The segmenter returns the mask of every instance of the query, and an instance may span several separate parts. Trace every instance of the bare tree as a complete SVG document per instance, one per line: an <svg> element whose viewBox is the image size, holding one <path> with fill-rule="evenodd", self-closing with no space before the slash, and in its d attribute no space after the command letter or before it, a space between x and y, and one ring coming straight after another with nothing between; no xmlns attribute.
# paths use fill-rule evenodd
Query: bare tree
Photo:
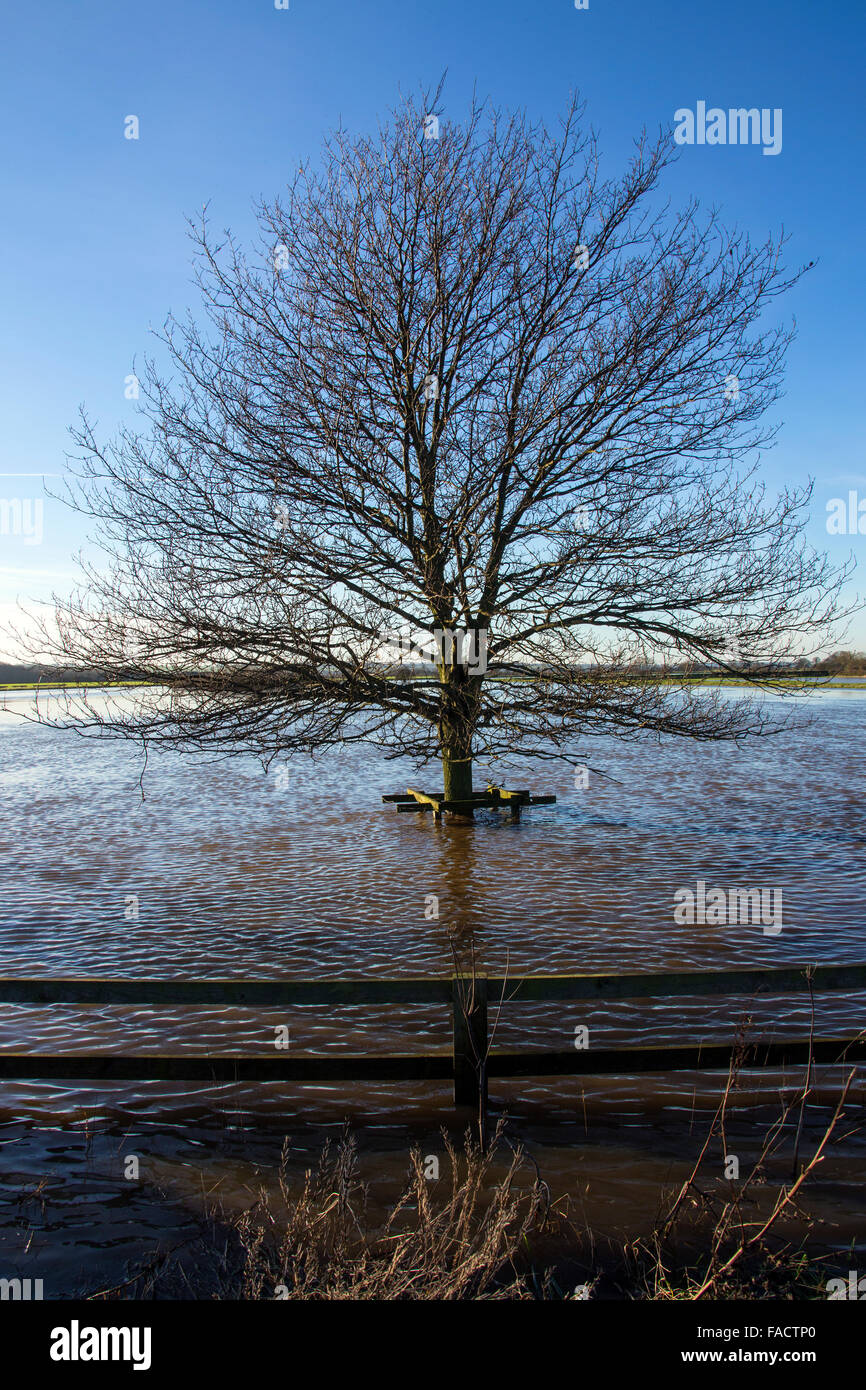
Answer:
<svg viewBox="0 0 866 1390"><path fill-rule="evenodd" d="M103 448L83 416L73 503L94 518L104 559L85 567L84 586L56 605L59 636L39 639L55 661L99 671L106 679L156 683L117 705L76 704L63 717L82 728L263 757L365 740L422 762L441 757L448 799L471 791L473 757L564 756L586 734L670 734L708 740L767 731L760 702L714 699L662 674L677 661L769 665L824 639L844 574L803 543L808 489L768 499L756 476L758 453L774 432L758 423L777 396L789 330L763 322L770 302L798 278L781 267L782 242L753 243L692 203L675 213L658 196L672 142L642 138L621 179L602 176L596 142L573 103L555 131L474 103L463 125L444 119L440 92L404 101L375 137L333 135L317 168L303 167L282 200L259 205L260 242L248 252L203 222L191 225L205 316L165 323L163 367L147 362L141 405L145 421ZM426 667L406 658L411 642L431 659Z"/></svg>

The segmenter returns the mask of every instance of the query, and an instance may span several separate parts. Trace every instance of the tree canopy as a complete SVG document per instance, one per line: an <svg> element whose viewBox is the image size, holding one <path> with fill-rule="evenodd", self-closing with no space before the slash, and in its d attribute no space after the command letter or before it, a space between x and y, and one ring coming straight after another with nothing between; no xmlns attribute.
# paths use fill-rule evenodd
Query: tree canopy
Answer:
<svg viewBox="0 0 866 1390"><path fill-rule="evenodd" d="M782 240L753 241L692 201L677 211L659 196L673 149L669 134L641 139L619 177L604 175L596 138L573 103L554 130L476 102L462 122L446 119L440 93L404 100L374 135L337 131L278 199L258 206L259 243L246 249L228 232L216 236L207 216L191 225L203 313L165 323L162 365L149 361L142 378L141 420L105 446L83 418L73 503L93 517L105 559L86 566L82 587L57 602L58 634L40 640L57 664L100 670L106 679L155 683L114 705L81 703L67 716L81 727L227 752L252 750L264 758L364 739L419 760L442 759L447 794L471 788L472 758L562 755L588 734L670 734L702 739L739 737L768 727L761 706L635 675L635 663L773 664L825 640L843 573L804 543L808 489L768 496L757 471L791 333L766 313L801 272L784 269Z"/></svg>

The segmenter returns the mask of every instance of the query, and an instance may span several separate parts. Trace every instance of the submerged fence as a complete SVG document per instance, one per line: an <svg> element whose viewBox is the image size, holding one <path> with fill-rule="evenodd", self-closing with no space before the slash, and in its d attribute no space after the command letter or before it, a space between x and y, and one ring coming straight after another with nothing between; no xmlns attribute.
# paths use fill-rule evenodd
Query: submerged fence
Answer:
<svg viewBox="0 0 866 1390"><path fill-rule="evenodd" d="M499 977L459 975L418 979L200 980L0 977L0 1005L109 1005L271 1008L436 1004L448 1006L452 1019L451 1052L369 1056L152 1054L75 1054L0 1052L0 1079L47 1081L193 1081L219 1084L254 1081L313 1083L347 1081L453 1081L455 1105L486 1105L489 1078L617 1074L728 1069L735 1055L743 1068L783 1068L789 1065L866 1063L866 1029L856 1037L802 1037L751 1043L742 1048L727 1044L508 1052L491 1048L489 1010L529 1002L597 1002L627 999L783 994L866 990L866 963L695 972Z"/></svg>

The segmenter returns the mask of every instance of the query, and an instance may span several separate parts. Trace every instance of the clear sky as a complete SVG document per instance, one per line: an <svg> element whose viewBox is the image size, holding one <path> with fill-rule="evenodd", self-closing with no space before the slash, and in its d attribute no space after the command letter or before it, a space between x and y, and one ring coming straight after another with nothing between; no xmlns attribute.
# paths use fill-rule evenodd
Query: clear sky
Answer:
<svg viewBox="0 0 866 1390"><path fill-rule="evenodd" d="M853 552L863 569L866 534L827 535L827 502L854 493L866 505L866 456L861 422L866 376L863 327L866 269L863 87L865 0L722 0L687 6L680 0L593 0L581 11L569 0L296 0L279 10L272 0L151 0L136 6L109 0L42 0L4 8L0 91L3 213L0 219L0 279L3 313L0 373L0 499L22 501L20 526L11 510L0 541L0 623L20 597L68 587L87 524L44 495L64 469L69 427L84 402L104 436L135 413L123 383L148 344L148 326L196 304L184 219L210 200L214 224L251 231L253 198L277 194L301 158L317 156L322 135L338 123L368 129L403 90L435 84L446 68L445 108L459 118L472 91L553 121L575 88L585 99L612 174L621 168L641 127L671 126L677 109L752 107L782 110L782 148L773 156L757 145L686 145L665 186L676 202L692 192L759 239L783 228L791 235L790 262L819 261L778 310L799 325L777 417L784 425L763 466L770 487L815 478L811 541L840 559ZM866 617L855 618L847 644L866 650ZM128 115L140 119L139 140L123 138ZM44 500L41 540L34 503Z"/></svg>

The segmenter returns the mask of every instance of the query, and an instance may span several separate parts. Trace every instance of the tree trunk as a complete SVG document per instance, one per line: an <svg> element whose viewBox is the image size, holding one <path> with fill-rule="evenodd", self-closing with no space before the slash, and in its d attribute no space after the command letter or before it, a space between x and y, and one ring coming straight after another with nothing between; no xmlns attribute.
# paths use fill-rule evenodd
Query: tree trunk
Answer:
<svg viewBox="0 0 866 1390"><path fill-rule="evenodd" d="M439 729L445 800L460 800L469 798L472 791L472 736L477 705L477 693L460 668L452 669L443 681L441 714ZM473 820L472 810L458 818Z"/></svg>
<svg viewBox="0 0 866 1390"><path fill-rule="evenodd" d="M443 750L442 759L445 799L450 800L468 799L472 791L472 762L471 753L467 756L465 752L460 757L460 750L456 750L456 754L449 750Z"/></svg>

